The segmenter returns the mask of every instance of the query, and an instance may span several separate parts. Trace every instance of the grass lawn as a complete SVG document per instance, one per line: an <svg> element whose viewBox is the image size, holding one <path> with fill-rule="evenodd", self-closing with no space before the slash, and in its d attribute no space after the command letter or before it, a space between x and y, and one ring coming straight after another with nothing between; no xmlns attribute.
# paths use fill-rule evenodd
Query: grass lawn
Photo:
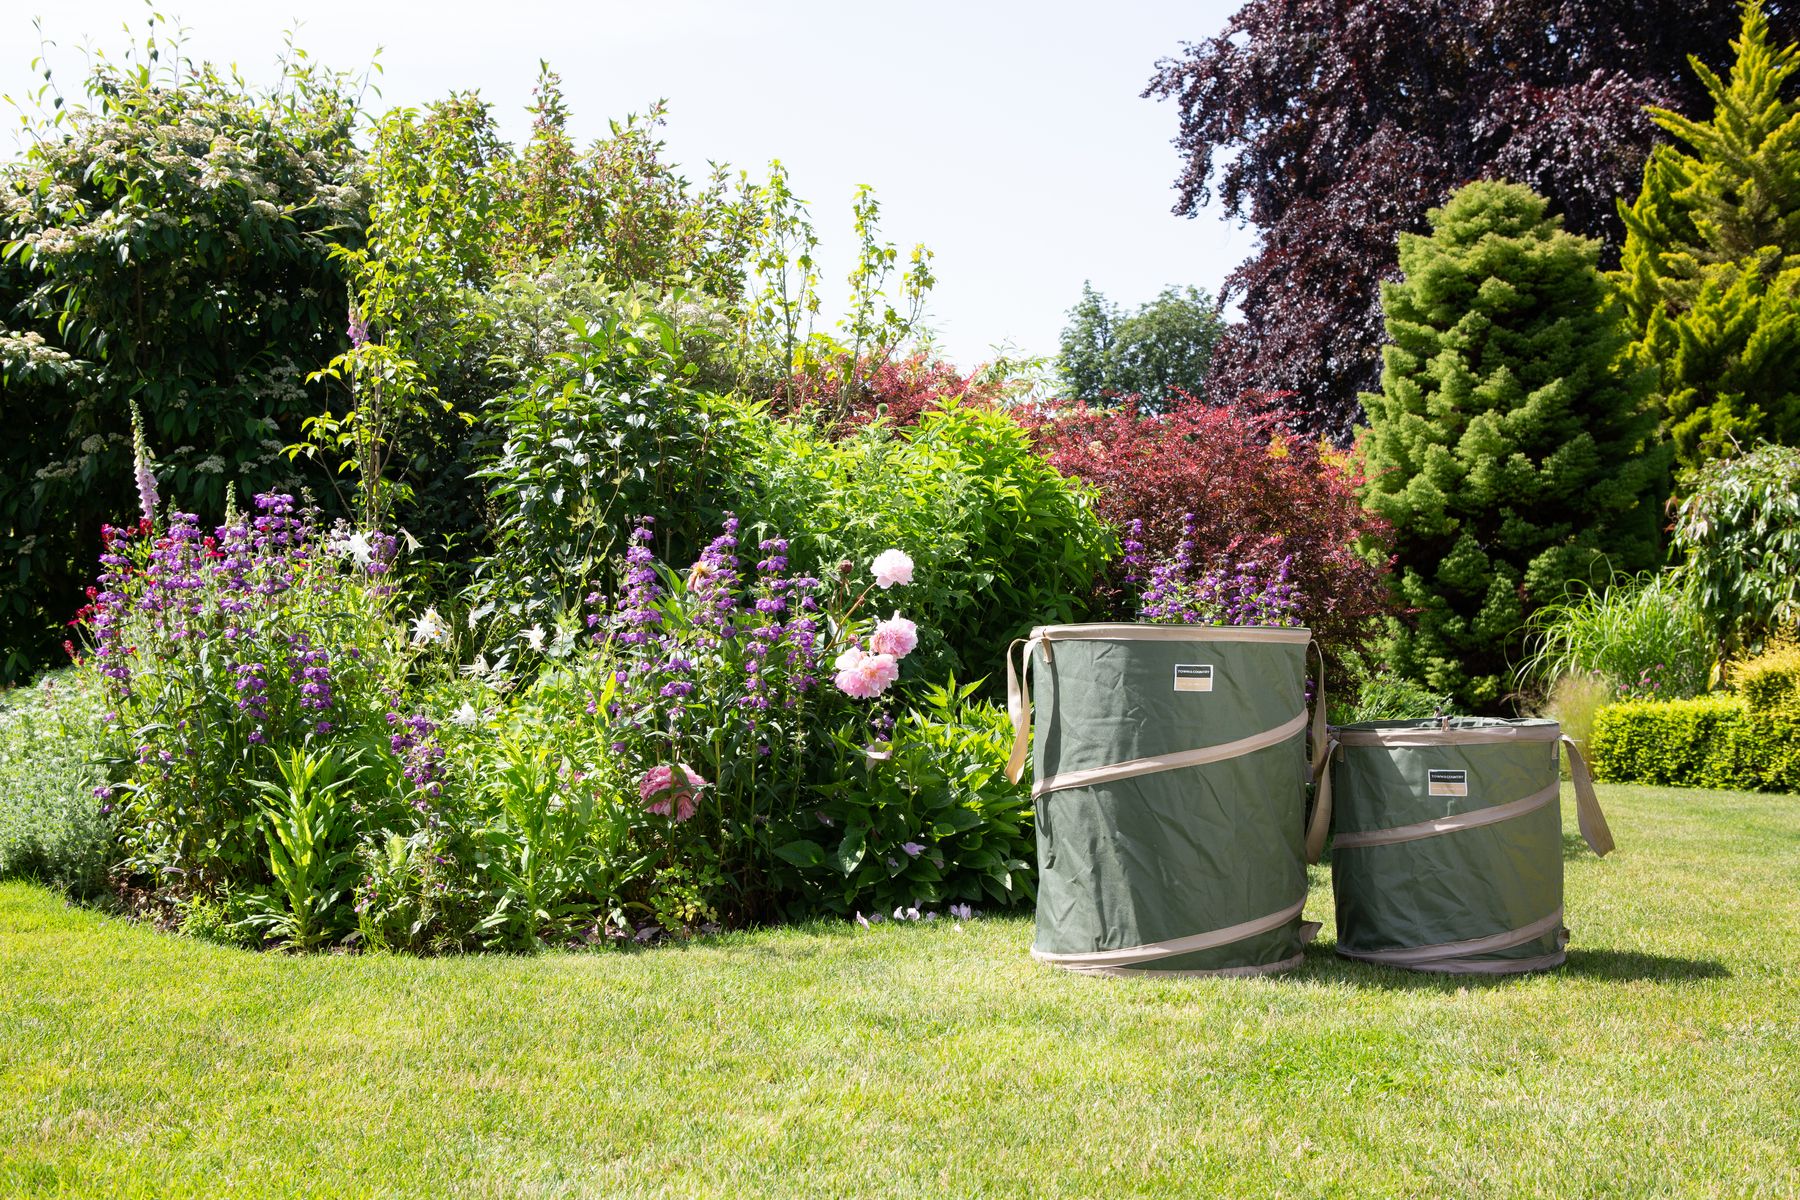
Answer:
<svg viewBox="0 0 1800 1200"><path fill-rule="evenodd" d="M1570 963L1556 975L1497 981L1432 979L1342 963L1331 956L1329 882L1318 874L1308 914L1328 924L1301 971L1276 979L1117 981L1066 976L1030 962L1028 919L861 930L841 925L758 933L645 952L447 960L256 955L166 935L66 905L47 890L0 885L0 1195L110 1196L825 1196L1800 1196L1800 798L1603 786L1620 851L1603 863L1570 848Z"/></svg>

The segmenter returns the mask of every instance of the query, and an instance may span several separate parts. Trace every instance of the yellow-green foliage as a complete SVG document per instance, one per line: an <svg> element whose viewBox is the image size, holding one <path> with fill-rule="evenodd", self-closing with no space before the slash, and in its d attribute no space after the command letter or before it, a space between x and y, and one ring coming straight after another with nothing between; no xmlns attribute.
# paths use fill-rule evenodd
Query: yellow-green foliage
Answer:
<svg viewBox="0 0 1800 1200"><path fill-rule="evenodd" d="M1751 711L1773 717L1783 713L1793 720L1800 711L1800 644L1790 644L1776 648L1747 662L1732 673L1732 687L1743 697Z"/></svg>
<svg viewBox="0 0 1800 1200"><path fill-rule="evenodd" d="M1646 161L1642 191L1634 204L1620 207L1627 232L1616 280L1633 338L1630 360L1657 371L1656 402L1680 467L1692 468L1760 438L1789 443L1800 430L1800 101L1793 99L1791 79L1800 68L1800 51L1772 44L1760 4L1746 4L1734 67L1723 79L1697 60L1692 64L1715 105L1711 120L1696 120L1668 110L1651 109L1652 120L1673 137Z"/></svg>
<svg viewBox="0 0 1800 1200"><path fill-rule="evenodd" d="M1788 645L1752 660L1733 673L1733 692L1675 701L1636 701L1604 707L1595 716L1590 748L1596 778L1610 781L1656 783L1715 788L1800 791L1800 649Z"/></svg>

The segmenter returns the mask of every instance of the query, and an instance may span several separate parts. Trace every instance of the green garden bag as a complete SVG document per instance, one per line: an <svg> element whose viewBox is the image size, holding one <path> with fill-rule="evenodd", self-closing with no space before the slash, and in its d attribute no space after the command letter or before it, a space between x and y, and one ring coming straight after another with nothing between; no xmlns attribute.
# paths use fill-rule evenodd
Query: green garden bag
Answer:
<svg viewBox="0 0 1800 1200"><path fill-rule="evenodd" d="M1037 628L1008 651L1009 706L1016 731L1009 777L1018 780L1032 745L1039 873L1034 958L1066 969L1106 975L1253 975L1293 968L1317 926L1304 924L1308 713L1305 700L1308 629L1095 623ZM1323 696L1315 707L1314 746L1324 754ZM1322 844L1325 827L1320 813L1315 838Z"/></svg>
<svg viewBox="0 0 1800 1200"><path fill-rule="evenodd" d="M1338 928L1337 953L1349 959L1420 971L1466 974L1505 974L1553 968L1564 962L1563 861L1558 748L1567 748L1582 834L1594 853L1605 856L1614 846L1585 764L1575 745L1553 720L1451 719L1362 723L1333 728L1326 749L1318 806L1332 812L1332 864Z"/></svg>

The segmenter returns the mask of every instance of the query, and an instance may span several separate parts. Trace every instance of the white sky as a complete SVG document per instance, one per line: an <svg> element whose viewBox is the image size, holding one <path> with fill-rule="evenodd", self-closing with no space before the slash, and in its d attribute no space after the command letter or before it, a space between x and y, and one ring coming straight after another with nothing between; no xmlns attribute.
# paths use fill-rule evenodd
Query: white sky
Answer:
<svg viewBox="0 0 1800 1200"><path fill-rule="evenodd" d="M697 179L708 158L759 171L770 158L782 158L822 237L825 305L841 307L850 241L849 201L857 183L870 184L883 204L882 231L904 251L920 240L938 253L931 316L945 352L967 368L1005 341L1028 353L1050 353L1084 279L1127 306L1147 300L1166 284L1197 284L1215 292L1229 270L1253 248L1253 234L1210 214L1191 221L1172 216L1174 106L1138 98L1158 58L1220 29L1238 1L907 0L892 4L790 0L590 0L584 3L513 0L419 2L307 0L298 40L317 59L338 67L361 67L382 46L381 104L417 105L458 88L478 88L516 139L527 127L523 110L541 57L561 74L578 137L600 136L608 119L669 99L668 154ZM33 87L34 17L41 17L63 91L78 95L85 43L117 56L128 20L140 29L148 9L141 0L0 0L0 92L19 98ZM157 7L190 28L188 56L235 64L252 80L268 79L293 9L245 0L164 0Z"/></svg>

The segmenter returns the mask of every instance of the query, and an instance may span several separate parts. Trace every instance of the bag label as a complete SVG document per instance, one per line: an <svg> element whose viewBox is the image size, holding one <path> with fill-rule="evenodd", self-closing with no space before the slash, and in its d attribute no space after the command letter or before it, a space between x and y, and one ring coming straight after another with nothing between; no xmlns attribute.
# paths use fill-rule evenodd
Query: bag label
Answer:
<svg viewBox="0 0 1800 1200"><path fill-rule="evenodd" d="M1174 669L1174 692L1209 692L1213 690L1214 669L1212 664L1177 664Z"/></svg>
<svg viewBox="0 0 1800 1200"><path fill-rule="evenodd" d="M1467 770L1429 769L1428 774L1428 792L1429 796L1464 797L1468 796Z"/></svg>

